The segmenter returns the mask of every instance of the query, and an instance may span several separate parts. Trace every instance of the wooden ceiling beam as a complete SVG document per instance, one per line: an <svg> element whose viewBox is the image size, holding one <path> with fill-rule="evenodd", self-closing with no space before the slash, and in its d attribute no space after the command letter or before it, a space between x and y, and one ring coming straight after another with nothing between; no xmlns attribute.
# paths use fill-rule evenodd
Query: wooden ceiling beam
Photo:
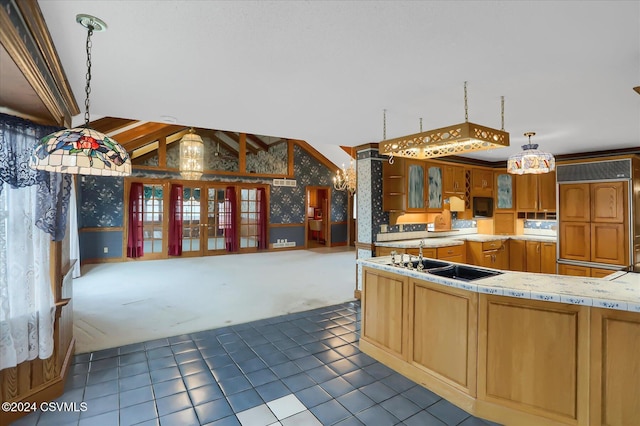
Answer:
<svg viewBox="0 0 640 426"><path fill-rule="evenodd" d="M136 138L132 139L126 139L118 136L118 141L129 153L147 144L154 142L160 138L169 136L173 134L184 130L185 126L173 125L167 125L165 124L160 127L155 127L151 133L145 132ZM153 125L158 123L149 123ZM137 128L131 130L137 130Z"/></svg>
<svg viewBox="0 0 640 426"><path fill-rule="evenodd" d="M236 142L240 145L239 136L239 134L231 132L221 130L220 132L222 133ZM244 144L246 145L247 152L248 151L249 151L253 154L255 154L259 151L257 149L249 145Z"/></svg>
<svg viewBox="0 0 640 426"><path fill-rule="evenodd" d="M166 124L162 123L146 122L118 134L117 137L118 142L124 146L139 138L162 130L168 128L177 128L181 130L185 127L183 126L179 126Z"/></svg>
<svg viewBox="0 0 640 426"><path fill-rule="evenodd" d="M268 151L269 147L270 146L263 142L260 138L255 135L251 134L246 134L247 141L252 143L256 145L260 148L265 151Z"/></svg>
<svg viewBox="0 0 640 426"><path fill-rule="evenodd" d="M108 117L104 117L97 120L95 120L89 123L91 128L105 134L111 133L128 126L137 122L137 120L124 119L120 118Z"/></svg>

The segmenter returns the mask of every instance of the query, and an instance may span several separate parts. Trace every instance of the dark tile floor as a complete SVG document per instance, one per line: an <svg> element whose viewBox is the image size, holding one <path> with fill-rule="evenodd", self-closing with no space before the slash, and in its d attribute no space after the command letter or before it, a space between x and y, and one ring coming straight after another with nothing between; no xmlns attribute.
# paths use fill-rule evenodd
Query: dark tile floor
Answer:
<svg viewBox="0 0 640 426"><path fill-rule="evenodd" d="M55 412L37 412L19 420L14 425L96 426L139 425L241 425L245 426L288 425L294 426L313 425L404 425L411 426L442 425L482 426L495 424L474 417L359 351L360 302L349 303L206 331L140 343L76 356L63 395L56 401L77 404L74 410Z"/></svg>

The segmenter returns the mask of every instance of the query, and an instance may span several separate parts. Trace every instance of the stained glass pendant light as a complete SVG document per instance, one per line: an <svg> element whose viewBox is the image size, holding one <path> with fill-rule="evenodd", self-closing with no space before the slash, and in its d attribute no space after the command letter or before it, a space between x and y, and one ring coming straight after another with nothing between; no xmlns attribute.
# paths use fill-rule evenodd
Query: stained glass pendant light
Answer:
<svg viewBox="0 0 640 426"><path fill-rule="evenodd" d="M193 180L200 179L203 173L204 167L204 144L201 137L195 133L194 129L192 127L189 132L183 136L180 142L180 152L179 163L181 176L186 179Z"/></svg>
<svg viewBox="0 0 640 426"><path fill-rule="evenodd" d="M90 118L89 111L90 102L89 95L91 90L90 86L91 74L91 37L94 31L105 31L107 27L105 23L98 18L88 15L80 14L75 17L77 22L88 30L86 44L87 60L85 112L85 122L83 127L62 130L44 137L35 147L29 163L30 168L52 172L87 175L110 176L125 176L131 174L131 160L126 150L119 144L108 136L89 127Z"/></svg>
<svg viewBox="0 0 640 426"><path fill-rule="evenodd" d="M535 136L535 132L528 132L523 134L529 138L529 143L522 146L523 151L509 157L507 164L507 173L520 175L525 174L541 174L548 173L555 170L555 159L552 154L537 150L539 144L531 144L531 136Z"/></svg>

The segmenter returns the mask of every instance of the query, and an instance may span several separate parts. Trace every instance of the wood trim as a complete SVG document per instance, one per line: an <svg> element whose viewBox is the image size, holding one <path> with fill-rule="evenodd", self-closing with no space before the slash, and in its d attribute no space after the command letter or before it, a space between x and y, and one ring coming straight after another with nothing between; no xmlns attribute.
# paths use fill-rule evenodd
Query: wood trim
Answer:
<svg viewBox="0 0 640 426"><path fill-rule="evenodd" d="M322 154L318 151L312 146L305 141L302 140L292 139L293 142L299 146L304 150L316 160L326 167L332 172L338 169L338 166L333 163Z"/></svg>
<svg viewBox="0 0 640 426"><path fill-rule="evenodd" d="M123 227L84 227L86 228L81 228L78 230L80 233L87 232L122 232L126 229Z"/></svg>
<svg viewBox="0 0 640 426"><path fill-rule="evenodd" d="M375 243L368 243L360 242L356 241L355 244L356 250L360 250L358 249L364 250L368 250L374 253L375 253L376 249Z"/></svg>
<svg viewBox="0 0 640 426"><path fill-rule="evenodd" d="M0 8L0 42L4 47L51 115L52 124L70 126L72 116L79 114L79 109L63 71L61 64L36 0L28 0L24 2L11 2L5 7ZM33 47L38 50L39 58L34 58L27 46L27 42L33 42ZM18 17L27 26L16 27L11 15ZM14 8L19 3L19 9Z"/></svg>

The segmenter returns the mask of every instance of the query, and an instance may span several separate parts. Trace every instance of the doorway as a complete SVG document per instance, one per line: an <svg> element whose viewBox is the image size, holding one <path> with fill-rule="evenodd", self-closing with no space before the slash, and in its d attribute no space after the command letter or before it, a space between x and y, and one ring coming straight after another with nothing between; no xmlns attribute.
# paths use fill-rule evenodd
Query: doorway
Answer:
<svg viewBox="0 0 640 426"><path fill-rule="evenodd" d="M327 186L308 186L306 190L306 248L325 247L330 247L330 224L331 220L330 201L330 188Z"/></svg>
<svg viewBox="0 0 640 426"><path fill-rule="evenodd" d="M212 185L184 185L182 216L183 221L182 256L200 256L225 253L224 221L225 217L225 187Z"/></svg>

